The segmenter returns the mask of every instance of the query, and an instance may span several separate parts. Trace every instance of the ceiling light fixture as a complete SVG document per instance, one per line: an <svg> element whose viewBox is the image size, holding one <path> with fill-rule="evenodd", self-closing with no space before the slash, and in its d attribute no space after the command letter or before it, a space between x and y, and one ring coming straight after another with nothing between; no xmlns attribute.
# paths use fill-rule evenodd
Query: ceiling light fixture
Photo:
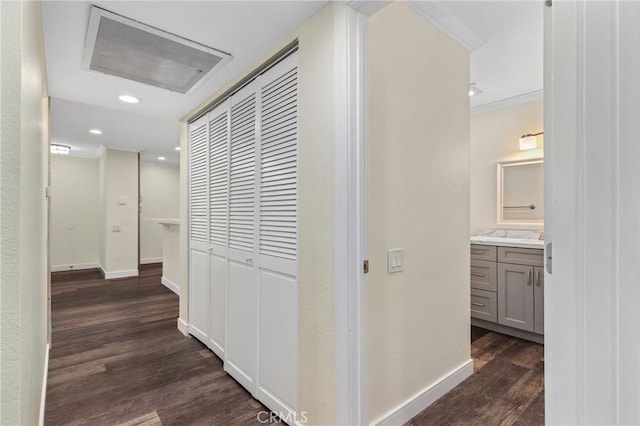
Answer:
<svg viewBox="0 0 640 426"><path fill-rule="evenodd" d="M181 149L181 147L180 146L176 146L174 149L176 150L174 151L180 151Z"/></svg>
<svg viewBox="0 0 640 426"><path fill-rule="evenodd" d="M134 103L134 104L139 102L139 99L133 96L129 95L120 95L118 98L120 101L128 103Z"/></svg>
<svg viewBox="0 0 640 426"><path fill-rule="evenodd" d="M92 134L99 135L103 133L101 130L97 129L92 129L88 131Z"/></svg>
<svg viewBox="0 0 640 426"><path fill-rule="evenodd" d="M50 147L50 153L53 154L64 155L68 155L70 152L70 147L65 145L57 144L51 144Z"/></svg>
<svg viewBox="0 0 640 426"><path fill-rule="evenodd" d="M160 156L159 155L158 160L162 161L166 160L166 158L162 156Z"/></svg>
<svg viewBox="0 0 640 426"><path fill-rule="evenodd" d="M538 133L522 135L519 140L519 147L521 151L526 150L536 149L537 147L537 140L536 136L542 135L544 133L542 132L538 132Z"/></svg>
<svg viewBox="0 0 640 426"><path fill-rule="evenodd" d="M468 95L471 97L482 93L483 91L476 86L476 83L471 83L469 87Z"/></svg>

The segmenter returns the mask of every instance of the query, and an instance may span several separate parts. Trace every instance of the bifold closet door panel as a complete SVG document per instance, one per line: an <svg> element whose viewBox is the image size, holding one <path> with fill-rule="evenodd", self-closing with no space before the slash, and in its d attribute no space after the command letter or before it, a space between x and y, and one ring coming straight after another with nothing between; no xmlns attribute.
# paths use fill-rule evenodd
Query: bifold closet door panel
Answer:
<svg viewBox="0 0 640 426"><path fill-rule="evenodd" d="M209 113L209 186L210 236L210 269L210 292L211 328L209 346L217 355L223 359L226 345L226 319L228 259L228 213L229 179L229 103L227 100Z"/></svg>
<svg viewBox="0 0 640 426"><path fill-rule="evenodd" d="M189 260L189 330L192 335L207 344L210 331L210 318L209 299L210 295L209 276L209 249L208 245L209 235L208 157L208 117L206 116L189 125L189 237L190 241Z"/></svg>
<svg viewBox="0 0 640 426"><path fill-rule="evenodd" d="M259 202L259 257L258 384L257 388L258 398L268 407L277 412L296 411L297 401L298 292L297 285L297 212L298 173L297 165L298 122L297 67L297 54L293 54L262 75L260 81L260 144L259 171L260 177Z"/></svg>
<svg viewBox="0 0 640 426"><path fill-rule="evenodd" d="M226 350L225 369L237 380L251 392L255 393L255 381L257 366L257 279L255 275L256 215L256 154L257 118L256 111L258 103L255 82L250 84L231 97L230 104L229 200L228 281Z"/></svg>

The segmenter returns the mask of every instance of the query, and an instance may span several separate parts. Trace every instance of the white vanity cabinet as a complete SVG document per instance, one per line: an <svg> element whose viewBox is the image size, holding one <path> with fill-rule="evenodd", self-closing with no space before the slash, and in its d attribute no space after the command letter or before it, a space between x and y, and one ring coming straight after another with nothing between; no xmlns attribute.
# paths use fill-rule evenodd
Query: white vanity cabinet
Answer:
<svg viewBox="0 0 640 426"><path fill-rule="evenodd" d="M470 310L473 324L500 332L541 342L544 329L544 292L543 249L535 249L471 244L471 266L470 273L471 295Z"/></svg>

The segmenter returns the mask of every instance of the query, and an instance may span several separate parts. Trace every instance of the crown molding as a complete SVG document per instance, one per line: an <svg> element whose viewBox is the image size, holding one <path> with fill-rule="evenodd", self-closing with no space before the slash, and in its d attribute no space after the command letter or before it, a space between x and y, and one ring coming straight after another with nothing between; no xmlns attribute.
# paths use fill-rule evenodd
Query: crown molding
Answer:
<svg viewBox="0 0 640 426"><path fill-rule="evenodd" d="M445 6L443 1L424 1L406 0L403 2L421 16L425 18L438 28L467 49L470 52L476 51L485 42L468 27L455 17L451 11Z"/></svg>
<svg viewBox="0 0 640 426"><path fill-rule="evenodd" d="M499 110L543 99L543 89L542 89L493 102L472 107L470 110L472 115Z"/></svg>

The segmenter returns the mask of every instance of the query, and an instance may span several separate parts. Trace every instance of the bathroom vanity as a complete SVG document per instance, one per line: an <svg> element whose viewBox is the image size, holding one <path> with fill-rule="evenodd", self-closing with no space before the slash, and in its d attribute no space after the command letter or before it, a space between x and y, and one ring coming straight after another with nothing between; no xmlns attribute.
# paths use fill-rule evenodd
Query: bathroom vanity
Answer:
<svg viewBox="0 0 640 426"><path fill-rule="evenodd" d="M524 231L511 231L503 236L483 235L471 238L470 254L471 258L470 278L471 296L471 324L487 329L537 342L543 343L544 323L544 242L539 239L540 232Z"/></svg>

